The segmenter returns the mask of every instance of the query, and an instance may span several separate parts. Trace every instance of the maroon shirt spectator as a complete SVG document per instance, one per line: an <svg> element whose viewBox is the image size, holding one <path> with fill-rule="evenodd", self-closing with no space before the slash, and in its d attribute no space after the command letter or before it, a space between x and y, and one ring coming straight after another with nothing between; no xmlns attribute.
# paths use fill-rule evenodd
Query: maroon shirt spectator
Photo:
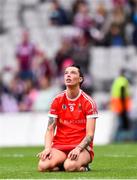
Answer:
<svg viewBox="0 0 137 180"><path fill-rule="evenodd" d="M22 39L22 43L17 46L16 55L18 63L19 72L22 79L25 79L30 77L31 75L32 77L32 62L34 58L37 53L37 51L35 45L31 43L29 39L29 35L28 32L25 31L23 34Z"/></svg>
<svg viewBox="0 0 137 180"><path fill-rule="evenodd" d="M53 74L52 70L51 69L51 62L47 57L45 53L41 51L39 54L38 59L37 57L37 61L35 61L33 68L33 73L35 77L36 82L39 78L40 77L44 76L49 78L50 79L52 78Z"/></svg>
<svg viewBox="0 0 137 180"><path fill-rule="evenodd" d="M114 6L122 6L126 5L127 0L112 0Z"/></svg>
<svg viewBox="0 0 137 180"><path fill-rule="evenodd" d="M63 38L62 41L60 49L58 50L55 56L55 62L57 66L57 76L63 75L62 74L62 68L63 62L66 60L64 59L70 58L71 58L71 57L73 50L73 45L71 40L66 38L67 39Z"/></svg>
<svg viewBox="0 0 137 180"><path fill-rule="evenodd" d="M79 4L77 12L74 17L73 22L74 26L78 27L84 30L89 30L93 23L93 21L90 15L89 10L88 4L87 4L83 2L79 3Z"/></svg>

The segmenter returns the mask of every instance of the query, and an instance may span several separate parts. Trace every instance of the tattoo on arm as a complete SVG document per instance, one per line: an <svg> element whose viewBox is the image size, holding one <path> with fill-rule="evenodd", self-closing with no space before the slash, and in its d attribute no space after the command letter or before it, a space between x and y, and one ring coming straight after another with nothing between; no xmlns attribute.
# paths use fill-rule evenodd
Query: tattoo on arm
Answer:
<svg viewBox="0 0 137 180"><path fill-rule="evenodd" d="M54 117L49 117L48 126L47 131L48 129L49 131L52 126L55 131L56 123L56 118Z"/></svg>
<svg viewBox="0 0 137 180"><path fill-rule="evenodd" d="M93 137L89 135L85 137L78 146L81 150L81 151L86 148L86 147L90 145L90 144L93 139Z"/></svg>

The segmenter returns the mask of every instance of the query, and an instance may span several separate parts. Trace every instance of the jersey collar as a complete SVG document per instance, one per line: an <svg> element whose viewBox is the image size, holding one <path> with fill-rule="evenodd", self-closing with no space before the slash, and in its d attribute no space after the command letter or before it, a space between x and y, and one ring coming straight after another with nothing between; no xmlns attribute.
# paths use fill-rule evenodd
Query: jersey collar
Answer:
<svg viewBox="0 0 137 180"><path fill-rule="evenodd" d="M67 96L67 91L65 91L66 96L68 100L73 101L75 101L80 97L81 93L82 90L80 89L78 96L76 98L72 99Z"/></svg>

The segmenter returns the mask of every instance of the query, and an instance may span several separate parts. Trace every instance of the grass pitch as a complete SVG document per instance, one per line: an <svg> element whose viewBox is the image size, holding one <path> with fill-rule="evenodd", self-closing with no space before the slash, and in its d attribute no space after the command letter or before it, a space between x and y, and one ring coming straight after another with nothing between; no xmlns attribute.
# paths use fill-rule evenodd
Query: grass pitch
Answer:
<svg viewBox="0 0 137 180"><path fill-rule="evenodd" d="M95 149L95 158L92 164L90 165L92 170L88 172L51 172L41 173L37 172L37 167L38 159L36 158L36 154L42 150L44 148L40 147L30 147L8 148L0 148L0 178L3 179L15 179L13 178L20 179L90 179L100 178L107 179L105 178L114 179L137 179L137 144L130 143L132 144L114 144L103 146L95 146L94 151Z"/></svg>

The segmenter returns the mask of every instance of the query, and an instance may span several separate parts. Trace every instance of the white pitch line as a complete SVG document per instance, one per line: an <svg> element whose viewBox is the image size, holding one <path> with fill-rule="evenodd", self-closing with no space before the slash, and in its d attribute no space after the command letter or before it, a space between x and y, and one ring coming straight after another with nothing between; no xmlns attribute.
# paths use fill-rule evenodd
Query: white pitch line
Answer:
<svg viewBox="0 0 137 180"><path fill-rule="evenodd" d="M123 158L127 157L125 158L129 157L127 158L133 157L137 157L137 155L130 155L132 154L127 155L115 154L104 154L105 157L125 157Z"/></svg>
<svg viewBox="0 0 137 180"><path fill-rule="evenodd" d="M19 158L17 157L21 158L24 157L24 154L2 154L4 155L0 155L0 157L10 157Z"/></svg>

